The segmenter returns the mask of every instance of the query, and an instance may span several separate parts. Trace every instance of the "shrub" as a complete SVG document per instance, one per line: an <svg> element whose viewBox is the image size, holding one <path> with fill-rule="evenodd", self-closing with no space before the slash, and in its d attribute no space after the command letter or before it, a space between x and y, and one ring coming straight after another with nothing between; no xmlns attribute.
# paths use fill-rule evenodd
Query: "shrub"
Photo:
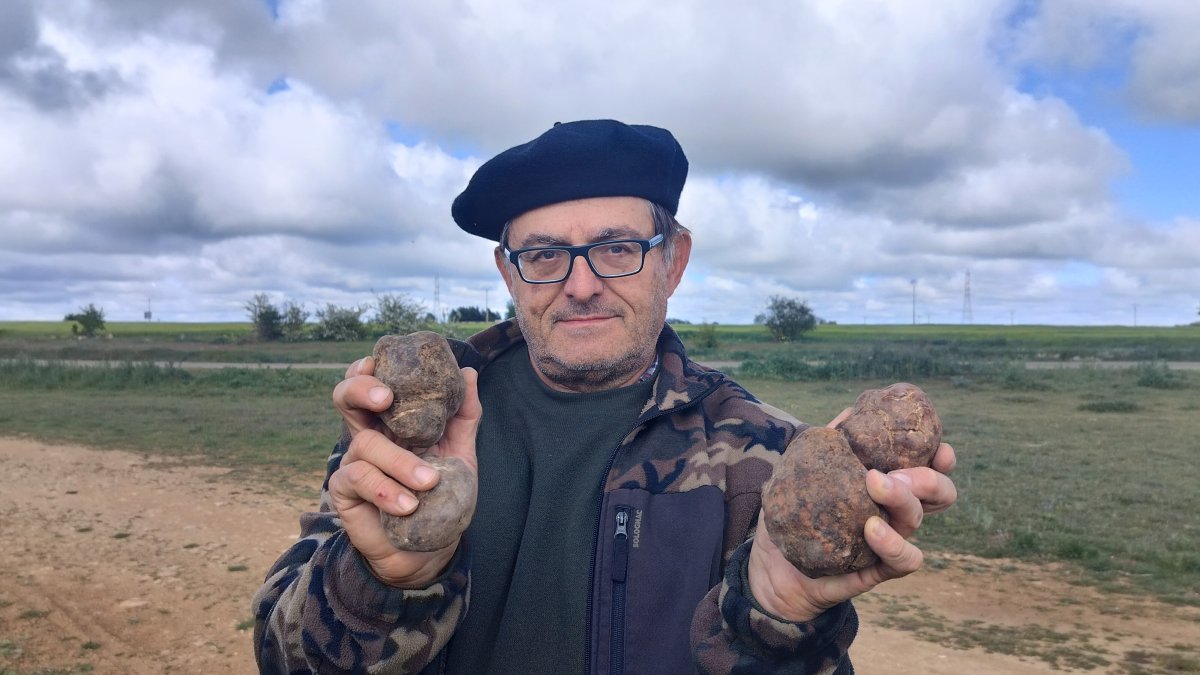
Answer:
<svg viewBox="0 0 1200 675"><path fill-rule="evenodd" d="M1136 403L1124 400L1101 400L1083 403L1077 409L1088 412L1107 413L1113 412L1118 413L1125 413L1136 412L1141 409Z"/></svg>
<svg viewBox="0 0 1200 675"><path fill-rule="evenodd" d="M261 341L274 341L282 337L284 333L282 328L283 316L280 311L270 300L269 296L264 293L259 293L250 301L246 303L245 308L255 328L255 334Z"/></svg>
<svg viewBox="0 0 1200 675"><path fill-rule="evenodd" d="M1138 368L1136 385L1143 387L1161 389L1178 389L1187 388L1187 382L1177 374L1170 371L1165 364L1156 364L1142 363Z"/></svg>
<svg viewBox="0 0 1200 675"><path fill-rule="evenodd" d="M789 341L798 339L806 332L810 331L816 326L817 320L812 311L805 302L779 296L771 296L763 322L777 341Z"/></svg>
<svg viewBox="0 0 1200 675"><path fill-rule="evenodd" d="M281 325L281 330L283 339L290 342L295 342L303 340L307 337L307 321L310 315L308 311L301 306L289 300L285 305Z"/></svg>
<svg viewBox="0 0 1200 675"><path fill-rule="evenodd" d="M367 330L362 320L362 315L366 312L367 307L341 307L328 303L326 309L317 309L318 322L314 330L315 339L319 340L340 342L361 340L366 337Z"/></svg>
<svg viewBox="0 0 1200 675"><path fill-rule="evenodd" d="M391 334L396 335L404 335L427 328L427 314L424 307L420 302L413 300L402 294L387 294L376 297L376 311L371 326L372 332L378 336Z"/></svg>
<svg viewBox="0 0 1200 675"><path fill-rule="evenodd" d="M717 349L720 345L716 323L704 323L695 331L695 344L698 349Z"/></svg>
<svg viewBox="0 0 1200 675"><path fill-rule="evenodd" d="M72 333L86 337L95 337L104 331L106 325L103 310L90 303L86 307L80 308L80 312L64 316L64 320L74 322L72 326Z"/></svg>

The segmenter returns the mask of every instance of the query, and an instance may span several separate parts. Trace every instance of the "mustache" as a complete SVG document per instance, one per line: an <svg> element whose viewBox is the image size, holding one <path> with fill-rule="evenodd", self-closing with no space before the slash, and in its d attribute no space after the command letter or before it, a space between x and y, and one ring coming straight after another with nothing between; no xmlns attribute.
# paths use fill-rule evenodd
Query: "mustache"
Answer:
<svg viewBox="0 0 1200 675"><path fill-rule="evenodd" d="M568 320L592 316L613 316L611 317L623 316L623 314L619 309L607 306L597 302L587 302L583 303L572 303L562 310L552 313L550 317L553 321L559 321Z"/></svg>

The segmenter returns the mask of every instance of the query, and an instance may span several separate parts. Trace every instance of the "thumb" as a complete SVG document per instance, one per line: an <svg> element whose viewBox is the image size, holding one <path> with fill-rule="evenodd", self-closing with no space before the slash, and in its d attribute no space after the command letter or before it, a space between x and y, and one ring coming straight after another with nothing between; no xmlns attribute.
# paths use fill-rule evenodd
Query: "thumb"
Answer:
<svg viewBox="0 0 1200 675"><path fill-rule="evenodd" d="M454 417L448 422L442 438L439 442L439 455L445 457L456 457L464 461L473 471L477 471L476 446L476 436L483 412L478 393L478 372L472 368L461 368L465 386L464 399Z"/></svg>

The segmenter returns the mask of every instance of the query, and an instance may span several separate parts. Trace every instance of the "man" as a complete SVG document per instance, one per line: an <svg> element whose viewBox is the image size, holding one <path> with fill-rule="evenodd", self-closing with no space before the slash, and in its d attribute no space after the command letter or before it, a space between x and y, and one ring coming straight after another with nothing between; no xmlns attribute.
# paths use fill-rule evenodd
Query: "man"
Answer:
<svg viewBox="0 0 1200 675"><path fill-rule="evenodd" d="M470 529L456 544L432 553L400 552L387 543L378 512L405 515L438 478L418 456L396 444L375 418L393 396L374 376L370 357L353 364L332 395L346 428L331 458L319 512L302 517L302 538L275 564L254 600L256 654L262 671L509 673L853 672L846 652L858 626L850 598L920 567L922 553L906 540L927 514L954 502L953 449L943 443L931 468L868 474L868 490L889 515L890 526L877 518L866 524L866 538L882 560L871 568L844 576L808 579L784 559L759 521L761 486L790 440L807 425L759 401L721 373L692 363L665 320L667 303L688 265L692 236L673 219L688 167L675 137L665 130L602 120L556 125L536 139L502 153L480 167L451 210L460 228L496 241L495 263L513 298L518 318L453 344L467 383L467 397L431 454L460 457L478 473L479 503Z"/></svg>

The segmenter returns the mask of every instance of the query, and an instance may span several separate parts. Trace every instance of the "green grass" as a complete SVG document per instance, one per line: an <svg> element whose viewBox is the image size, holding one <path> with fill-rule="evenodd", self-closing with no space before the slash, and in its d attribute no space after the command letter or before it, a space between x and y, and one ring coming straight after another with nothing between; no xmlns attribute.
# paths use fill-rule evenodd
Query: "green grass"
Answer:
<svg viewBox="0 0 1200 675"><path fill-rule="evenodd" d="M960 496L955 508L927 520L918 537L924 549L1038 561L1059 560L1076 565L1094 583L1115 589L1149 592L1176 603L1200 605L1200 517L1195 508L1196 485L1200 485L1200 465L1195 460L1200 419L1187 403L1200 397L1200 373L1179 373L1187 389L1166 390L1136 386L1137 371L1056 370L1029 372L1028 392L1017 398L1004 380L955 382L944 379L919 381L940 411L946 431L945 440L955 447L959 465L953 475ZM823 425L865 388L880 386L887 381L814 382L796 383L745 379L741 382L764 399L806 420ZM1118 392L1138 404L1138 412L1080 411L1099 391Z"/></svg>
<svg viewBox="0 0 1200 675"><path fill-rule="evenodd" d="M763 325L674 325L696 359L743 360L775 355L800 360L840 358L876 349L899 351L914 350L938 360L1054 360L1091 359L1141 361L1200 360L1200 326L1158 327L1086 327L962 325L821 325L796 343L776 344ZM72 337L69 322L0 322L0 358L98 359L148 361L211 361L298 363L327 362L345 364L370 353L375 338L345 343L311 342L257 342L250 323L169 323L113 322L107 325L109 337L89 340ZM462 338L489 325L480 322L442 325L437 330Z"/></svg>
<svg viewBox="0 0 1200 675"><path fill-rule="evenodd" d="M339 431L340 421L329 402L330 392L341 376L336 372L322 371L224 369L192 373L146 365L109 368L73 367L24 363L0 364L0 435L23 436L109 448L124 448L180 458L200 456L207 463L287 478L276 470L319 471Z"/></svg>
<svg viewBox="0 0 1200 675"><path fill-rule="evenodd" d="M823 326L802 343L775 345L761 326L719 326L716 347L705 358L752 358L763 364L807 364L819 373L795 382L784 369L766 367L738 379L761 398L813 423L823 423L851 404L860 391L906 378L928 390L937 405L960 461L954 479L961 495L954 509L929 519L919 534L920 546L935 557L939 551L1068 563L1101 588L1150 593L1173 602L1200 606L1200 519L1193 503L1200 472L1195 456L1200 429L1200 372L1171 370L1149 361L1134 369L1025 370L1020 360L1083 353L1111 358L1124 354L1186 355L1200 352L1200 328L1092 328L949 326ZM328 397L343 367L328 371L247 369L195 371L118 361L109 368L85 368L20 361L0 363L0 434L128 449L233 468L236 474L283 484L321 470L340 425ZM370 343L271 345L200 342L188 333L176 344L169 335L87 342L35 336L37 328L0 324L0 359L12 344L107 343L123 349L133 344L198 350L197 360L230 360L230 349L249 359L261 351L280 361L348 363L370 351ZM686 342L697 337L701 326L676 326ZM210 335L231 327L207 327Z"/></svg>

